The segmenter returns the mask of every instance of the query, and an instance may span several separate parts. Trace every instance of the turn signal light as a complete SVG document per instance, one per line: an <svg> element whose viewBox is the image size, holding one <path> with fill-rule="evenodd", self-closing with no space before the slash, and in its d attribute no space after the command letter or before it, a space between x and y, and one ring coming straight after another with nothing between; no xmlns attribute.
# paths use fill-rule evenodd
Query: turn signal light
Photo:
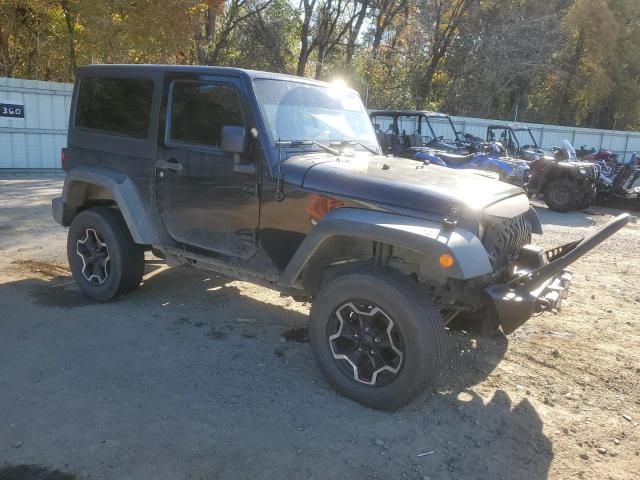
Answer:
<svg viewBox="0 0 640 480"><path fill-rule="evenodd" d="M332 210L336 208L344 207L344 202L338 199L317 195L311 195L309 198L309 203L307 207L307 212L310 218L312 225L316 223Z"/></svg>
<svg viewBox="0 0 640 480"><path fill-rule="evenodd" d="M439 263L441 267L445 268L449 268L453 266L454 262L454 261L453 257L449 254L444 253L446 254L442 254L439 258Z"/></svg>

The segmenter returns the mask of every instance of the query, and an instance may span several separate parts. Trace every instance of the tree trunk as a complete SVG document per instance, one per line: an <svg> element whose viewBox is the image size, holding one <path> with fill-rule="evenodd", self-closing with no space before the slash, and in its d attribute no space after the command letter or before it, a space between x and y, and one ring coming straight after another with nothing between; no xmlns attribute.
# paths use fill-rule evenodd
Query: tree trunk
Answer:
<svg viewBox="0 0 640 480"><path fill-rule="evenodd" d="M9 40L14 29L17 12L17 8L14 8L5 24L0 24L0 48L4 61L5 66L4 71L4 76L9 77L13 77L13 67L14 67L9 48Z"/></svg>
<svg viewBox="0 0 640 480"><path fill-rule="evenodd" d="M75 45L75 23L69 8L68 0L60 0L60 3L64 16L68 34L69 62L69 67L70 79L73 80L77 69L77 63Z"/></svg>
<svg viewBox="0 0 640 480"><path fill-rule="evenodd" d="M386 29L386 25L382 25L378 24L375 29L373 42L372 45L372 58L377 59L383 35Z"/></svg>
<svg viewBox="0 0 640 480"><path fill-rule="evenodd" d="M304 76L306 70L306 66L308 62L309 56L311 52L310 50L301 49L300 55L299 56L297 68L296 73L299 76Z"/></svg>
<svg viewBox="0 0 640 480"><path fill-rule="evenodd" d="M355 52L357 40L368 10L369 4L369 0L362 0L361 10L358 12L355 23L349 34L346 46L345 65L350 67L352 65L353 59Z"/></svg>
<svg viewBox="0 0 640 480"><path fill-rule="evenodd" d="M323 67L323 65L325 58L325 49L322 45L318 48L317 59L315 69L315 79L321 79Z"/></svg>
<svg viewBox="0 0 640 480"><path fill-rule="evenodd" d="M422 82L418 90L417 101L416 108L420 109L425 107L425 103L427 102L428 98L431 94L432 85L434 76L437 70L441 57L437 54L433 54L423 77Z"/></svg>
<svg viewBox="0 0 640 480"><path fill-rule="evenodd" d="M304 9L304 18L300 33L301 49L298 58L296 73L299 76L304 76L306 70L306 66L310 55L315 46L315 42L309 42L310 27L313 13L315 8L316 0L302 0L301 3Z"/></svg>
<svg viewBox="0 0 640 480"><path fill-rule="evenodd" d="M569 70L567 79L561 91L556 112L555 113L555 121L560 123L568 119L562 113L567 111L570 90L584 51L584 31L580 30L576 44L576 48Z"/></svg>

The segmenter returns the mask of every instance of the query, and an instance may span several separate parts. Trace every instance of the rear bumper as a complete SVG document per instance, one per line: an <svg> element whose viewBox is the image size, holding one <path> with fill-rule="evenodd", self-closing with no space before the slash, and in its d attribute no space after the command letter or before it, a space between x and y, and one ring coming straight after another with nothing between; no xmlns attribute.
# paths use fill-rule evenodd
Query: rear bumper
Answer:
<svg viewBox="0 0 640 480"><path fill-rule="evenodd" d="M485 291L494 307L495 311L504 333L510 334L535 314L560 308L563 300L567 295L572 276L567 267L576 260L594 248L627 224L631 216L623 213L592 234L582 239L545 251L540 248L529 245L523 247L515 268L514 278L506 283L487 287Z"/></svg>

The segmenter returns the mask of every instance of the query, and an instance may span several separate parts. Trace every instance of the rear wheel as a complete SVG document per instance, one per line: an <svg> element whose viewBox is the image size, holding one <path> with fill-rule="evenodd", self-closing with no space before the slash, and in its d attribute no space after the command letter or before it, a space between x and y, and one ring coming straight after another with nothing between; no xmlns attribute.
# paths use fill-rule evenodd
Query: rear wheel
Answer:
<svg viewBox="0 0 640 480"><path fill-rule="evenodd" d="M67 241L67 252L70 268L74 279L83 293L92 299L103 302L135 290L140 284L144 271L144 247L134 243L126 224L118 210L106 207L97 207L82 211L73 220L69 229Z"/></svg>
<svg viewBox="0 0 640 480"><path fill-rule="evenodd" d="M383 270L366 269L361 271L342 275L331 280L322 287L312 305L309 330L311 347L318 366L329 382L338 392L368 407L384 410L395 410L409 403L427 386L433 382L440 367L444 348L444 328L438 311L416 283L399 274Z"/></svg>
<svg viewBox="0 0 640 480"><path fill-rule="evenodd" d="M560 212L567 212L577 208L581 197L577 187L574 182L568 179L559 179L551 182L546 188L544 192L544 200L547 206L551 209Z"/></svg>

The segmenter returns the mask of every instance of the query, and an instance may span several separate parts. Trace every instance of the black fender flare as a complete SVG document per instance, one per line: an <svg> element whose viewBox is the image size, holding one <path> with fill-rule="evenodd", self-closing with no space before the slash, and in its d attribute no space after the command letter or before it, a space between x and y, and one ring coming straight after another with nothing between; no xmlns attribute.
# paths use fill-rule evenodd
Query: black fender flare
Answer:
<svg viewBox="0 0 640 480"><path fill-rule="evenodd" d="M492 268L487 252L479 239L469 231L457 227L452 229L446 228L438 222L414 218L386 212L353 208L339 208L328 213L305 238L282 273L279 282L282 287L293 287L303 270L313 256L329 238L336 236L349 236L403 247L419 252L424 252L437 259L444 253L451 255L454 260L453 266L446 269L438 265L446 277L465 280L492 273Z"/></svg>
<svg viewBox="0 0 640 480"><path fill-rule="evenodd" d="M532 229L532 233L539 234L543 234L543 230L541 222L536 210L531 206L525 214L527 219L531 225Z"/></svg>
<svg viewBox="0 0 640 480"><path fill-rule="evenodd" d="M119 172L102 167L86 165L74 168L68 171L65 179L61 201L55 202L59 199L54 199L54 217L64 226L68 226L77 212L84 204L86 189L88 185L95 185L109 191L123 216L135 243L142 244L159 244L160 240L156 229L144 209L144 204L134 184L129 177ZM64 216L55 212L61 208L66 211ZM69 210L73 214L66 214Z"/></svg>

